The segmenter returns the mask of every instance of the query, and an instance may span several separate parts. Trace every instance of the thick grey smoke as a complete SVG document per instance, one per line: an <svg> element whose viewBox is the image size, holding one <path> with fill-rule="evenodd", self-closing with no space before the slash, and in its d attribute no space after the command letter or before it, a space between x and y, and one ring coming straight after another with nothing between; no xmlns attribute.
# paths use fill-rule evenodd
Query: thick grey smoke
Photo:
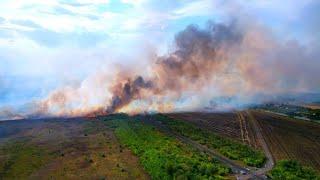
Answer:
<svg viewBox="0 0 320 180"><path fill-rule="evenodd" d="M145 82L143 78L141 76L137 76L132 82L129 78L124 84L125 85L120 84L116 84L116 86L114 88L114 94L112 98L110 106L109 105L106 111L108 112L106 113L112 113L116 111L118 109L129 103L133 100L135 99L139 99L139 98L140 89L151 89L152 87L152 82L150 81Z"/></svg>
<svg viewBox="0 0 320 180"><path fill-rule="evenodd" d="M144 69L137 70L132 68L127 68L107 76L103 73L98 72L92 77L87 78L78 88L66 87L55 91L42 101L36 102L31 110L22 115L27 116L72 116L104 114L122 111L127 112L160 111L164 112L182 110L198 110L212 104L212 100L221 97L235 97L236 101L227 101L236 107L250 103L258 103L275 95L287 93L316 91L320 90L320 80L317 76L320 65L318 49L310 48L295 41L287 41L281 40L274 36L272 32L263 26L254 23L250 24L232 20L230 23L219 23L209 22L205 28L200 28L194 25L189 26L175 36L174 47L168 55L157 56L150 60L150 64ZM148 69L148 73L140 73Z"/></svg>
<svg viewBox="0 0 320 180"><path fill-rule="evenodd" d="M245 27L239 25L235 20L228 24L209 22L206 28L202 29L192 25L177 34L175 38L175 50L167 55L163 56L157 57L156 64L152 66L152 77L148 79L152 86L144 87L128 83L116 85L117 89L113 92L116 98L111 101L111 109L116 111L136 100L142 100L152 101L151 96L159 97L157 103L164 103L163 99L167 100L169 98L173 102L174 106L178 106L175 102L183 98L185 94L206 97L208 101L202 101L203 98L199 98L202 102L202 107L209 103L208 99L221 96L238 97L243 104L247 104L251 102L258 103L263 100L278 94L300 92L307 92L319 89L320 82L320 78L312 78L317 74L317 70L320 64L316 55L307 48L294 41L283 42L274 37L271 32L263 27L256 25ZM142 95L139 89L147 89L146 96ZM190 108L198 108L199 104L194 105L190 102ZM258 94L263 95L264 98L257 98ZM123 93L129 91L131 93ZM172 106L168 109L171 110Z"/></svg>

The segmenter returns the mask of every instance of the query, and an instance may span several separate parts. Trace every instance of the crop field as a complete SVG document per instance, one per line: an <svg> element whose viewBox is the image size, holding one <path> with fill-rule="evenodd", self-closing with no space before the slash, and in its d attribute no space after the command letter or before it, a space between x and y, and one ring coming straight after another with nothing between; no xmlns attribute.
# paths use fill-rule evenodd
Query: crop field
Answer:
<svg viewBox="0 0 320 180"><path fill-rule="evenodd" d="M252 111L251 115L252 114L262 128L262 132L267 143L275 160L278 161L284 159L291 159L296 160L304 165L311 166L320 172L320 126L318 123L305 121L301 120L293 119L279 115L274 114L260 111Z"/></svg>
<svg viewBox="0 0 320 180"><path fill-rule="evenodd" d="M236 113L207 113L195 112L192 112L188 113L177 113L165 114L168 116L177 119L187 120L188 121L194 123L199 126L206 129L211 130L219 134L241 141L241 134L239 130L240 126L237 115Z"/></svg>
<svg viewBox="0 0 320 180"><path fill-rule="evenodd" d="M319 171L320 171L320 126L318 123L305 121L282 116L277 114L260 111L250 111L250 113L258 123L262 130L263 135L276 162L285 159L291 159L296 160L306 166L310 166ZM179 113L167 114L169 117L186 121L194 124L202 129L206 129L226 137L229 137L238 141L243 142L253 147L260 149L260 144L253 131L253 127L247 112L237 112L233 113ZM243 125L243 124L245 124L245 129Z"/></svg>
<svg viewBox="0 0 320 180"><path fill-rule="evenodd" d="M137 157L132 154L128 149L121 146L111 129L107 128L104 124L97 120L77 119L60 120L56 119L46 120L30 120L16 121L0 122L0 179L101 179L107 179L111 178L120 179L149 179L149 177L140 165Z"/></svg>
<svg viewBox="0 0 320 180"><path fill-rule="evenodd" d="M185 120L192 123L201 128L209 130L222 136L227 137L246 144L256 149L260 149L260 145L253 131L251 123L246 118L245 114L233 112L221 112L209 113L193 112L188 113L175 113L165 114L168 116L175 119Z"/></svg>
<svg viewBox="0 0 320 180"><path fill-rule="evenodd" d="M266 159L263 153L259 150L252 148L245 144L240 143L229 138L222 137L216 134L204 129L200 129L200 128L193 125L192 123L162 115L161 114L153 116L158 120L165 124L173 130L191 139L209 147L215 149L222 154L230 159L239 161L244 164L249 166L260 167L264 165Z"/></svg>

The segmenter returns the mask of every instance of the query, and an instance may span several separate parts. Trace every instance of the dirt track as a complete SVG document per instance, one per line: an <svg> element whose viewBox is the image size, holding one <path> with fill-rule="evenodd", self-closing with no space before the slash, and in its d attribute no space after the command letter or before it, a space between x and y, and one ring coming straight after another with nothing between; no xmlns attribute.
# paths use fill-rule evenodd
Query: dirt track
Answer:
<svg viewBox="0 0 320 180"><path fill-rule="evenodd" d="M272 169L275 163L274 162L273 157L265 140L263 136L261 128L254 117L252 115L250 111L247 111L242 113L246 113L249 121L252 123L257 139L259 142L263 150L266 157L267 157L267 161L264 167L259 169L254 174L261 175L265 174Z"/></svg>
<svg viewBox="0 0 320 180"><path fill-rule="evenodd" d="M262 111L251 111L251 113L256 120L260 127L264 127L261 130L264 138L275 161L276 162L283 159L293 159L298 161L304 165L310 166L319 171L320 171L320 126L318 123L294 119L276 114Z"/></svg>
<svg viewBox="0 0 320 180"><path fill-rule="evenodd" d="M150 117L147 117L142 120L147 124L149 124L157 128L161 131L185 143L190 145L199 150L205 152L214 157L219 161L224 164L231 168L232 172L236 175L237 179L265 179L267 178L263 175L269 170L270 166L267 166L256 171L250 169L242 166L227 158L214 150L209 148L194 141L189 139L189 138L182 136L172 130L160 122L155 120Z"/></svg>

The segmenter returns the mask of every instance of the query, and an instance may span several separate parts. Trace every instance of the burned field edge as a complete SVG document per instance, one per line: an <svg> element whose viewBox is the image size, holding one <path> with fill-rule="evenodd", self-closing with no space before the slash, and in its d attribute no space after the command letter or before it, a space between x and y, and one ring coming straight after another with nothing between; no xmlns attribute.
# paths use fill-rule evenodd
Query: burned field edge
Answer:
<svg viewBox="0 0 320 180"><path fill-rule="evenodd" d="M4 146L0 148L1 154L5 154L8 156L3 155L1 159L0 168L0 178L9 178L18 179L24 177L28 177L33 172L41 167L51 160L54 156L54 154L47 152L45 149L33 146L29 143L25 141L12 141L14 142L9 142Z"/></svg>
<svg viewBox="0 0 320 180"><path fill-rule="evenodd" d="M68 120L63 123L64 119L53 122L48 121L44 122L31 123L35 128L25 127L27 128L19 127L19 134L8 133L8 137L0 145L0 179L24 179L28 178L35 179L41 179L45 178L52 179L75 179L79 178L88 179L92 178L97 179L104 179L112 177L119 179L149 179L148 175L138 163L138 158L133 155L128 149L121 146L113 134L112 130L108 129L101 121L94 120L88 120L84 121L78 120ZM20 125L24 125L23 121Z"/></svg>

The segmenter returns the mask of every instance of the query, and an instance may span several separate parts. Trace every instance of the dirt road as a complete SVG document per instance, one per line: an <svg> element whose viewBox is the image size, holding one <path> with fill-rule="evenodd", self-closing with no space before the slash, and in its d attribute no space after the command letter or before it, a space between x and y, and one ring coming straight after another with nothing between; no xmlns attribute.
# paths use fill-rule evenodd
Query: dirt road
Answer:
<svg viewBox="0 0 320 180"><path fill-rule="evenodd" d="M261 128L257 122L257 121L250 112L249 110L246 111L241 113L246 113L249 121L252 123L253 127L254 130L257 138L263 150L266 157L267 157L267 161L263 168L261 168L254 172L257 175L261 175L265 174L273 168L274 164L274 162L273 157L265 140L262 134L262 132Z"/></svg>
<svg viewBox="0 0 320 180"><path fill-rule="evenodd" d="M161 131L173 137L174 137L182 142L190 145L199 150L207 153L218 160L220 162L226 165L231 168L232 172L236 175L237 179L266 179L263 173L256 171L251 170L248 168L242 166L229 159L212 149L211 149L192 140L173 131L165 125L163 124L159 121L154 120L152 117L148 116L145 118L143 118L144 123L151 125L157 128ZM263 172L265 171L260 171Z"/></svg>

